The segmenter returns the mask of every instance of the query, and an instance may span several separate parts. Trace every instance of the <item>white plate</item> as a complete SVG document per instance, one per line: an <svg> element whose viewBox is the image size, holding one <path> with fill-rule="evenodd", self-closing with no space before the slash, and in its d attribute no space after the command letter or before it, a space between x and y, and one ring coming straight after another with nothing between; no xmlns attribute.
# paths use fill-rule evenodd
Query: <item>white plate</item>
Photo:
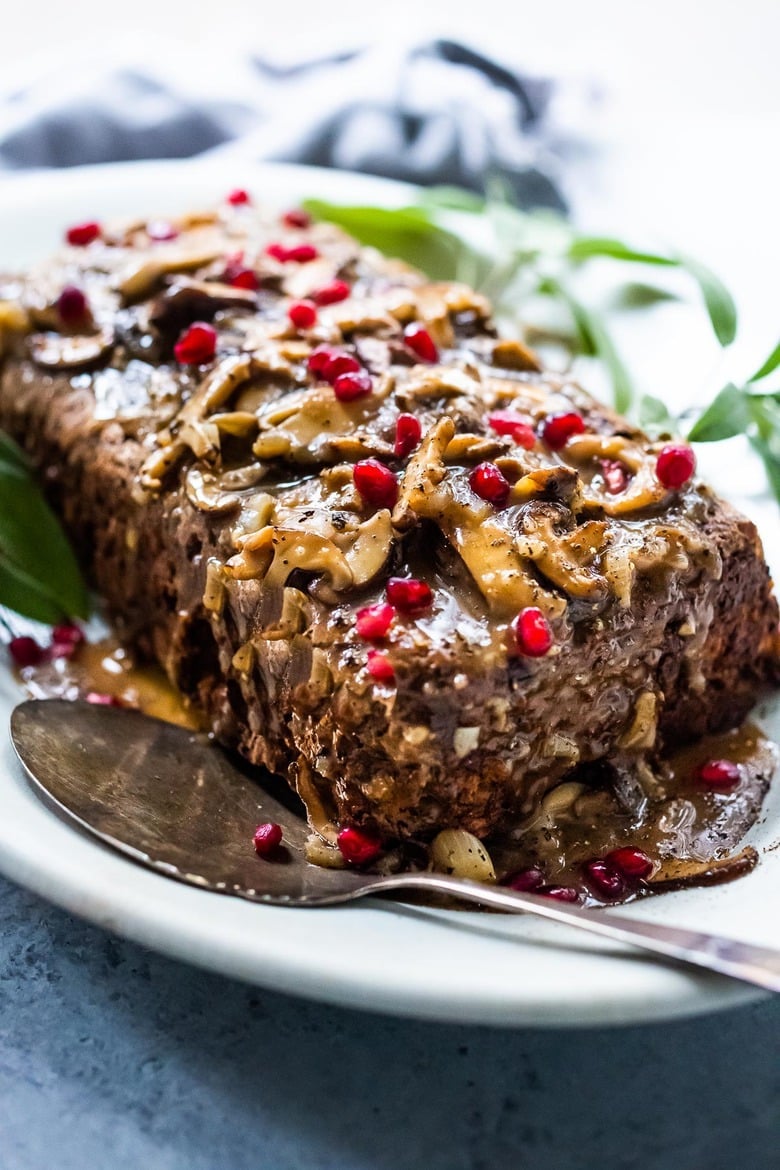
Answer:
<svg viewBox="0 0 780 1170"><path fill-rule="evenodd" d="M272 988L351 1006L435 1019L517 1025L624 1023L682 1016L740 1003L756 993L729 980L691 975L609 945L599 945L570 932L530 920L416 909L383 903L319 911L269 908L196 890L150 873L67 827L31 794L4 735L0 750L0 868L8 876L79 915L168 954ZM285 166L264 167L238 173L213 160L209 165L145 163L5 178L0 187L0 263L6 270L39 257L58 242L63 224L89 218L148 211L164 213L209 204L239 182L281 207L309 193L349 201L400 202L407 196L404 188L378 179ZM777 790L751 840L764 854L756 873L729 886L681 892L628 908L630 915L726 933L763 943L775 942L780 851L764 852L778 836L780 794ZM736 501L757 519L767 540L772 535L771 558L780 566L776 508L765 496ZM4 723L20 694L8 671L0 663L0 720ZM780 736L777 703L770 720ZM745 482L759 482L754 472Z"/></svg>

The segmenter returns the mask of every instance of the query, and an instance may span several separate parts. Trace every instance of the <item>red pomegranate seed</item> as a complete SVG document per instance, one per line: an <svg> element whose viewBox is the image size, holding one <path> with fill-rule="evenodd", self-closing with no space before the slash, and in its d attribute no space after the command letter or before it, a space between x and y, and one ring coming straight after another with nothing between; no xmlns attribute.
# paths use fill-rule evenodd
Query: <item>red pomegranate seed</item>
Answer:
<svg viewBox="0 0 780 1170"><path fill-rule="evenodd" d="M327 366L323 376L332 386L342 375L364 373L359 361L352 355L336 351Z"/></svg>
<svg viewBox="0 0 780 1170"><path fill-rule="evenodd" d="M389 602L398 610L406 614L414 616L424 613L432 606L433 600L432 590L426 582L413 578L403 578L393 577L388 580L386 587L386 594Z"/></svg>
<svg viewBox="0 0 780 1170"><path fill-rule="evenodd" d="M404 457L410 454L419 444L422 434L421 422L414 415L407 413L402 413L398 418L396 424L396 431L394 447L394 454L398 457Z"/></svg>
<svg viewBox="0 0 780 1170"><path fill-rule="evenodd" d="M739 766L731 761L723 759L718 759L705 762L697 770L697 778L703 783L709 787L717 789L731 789L739 784L741 776Z"/></svg>
<svg viewBox="0 0 780 1170"><path fill-rule="evenodd" d="M337 352L332 346L322 345L317 347L312 351L307 360L307 368L308 372L316 376L320 376L324 377L325 372L336 355ZM356 363L359 369L359 363Z"/></svg>
<svg viewBox="0 0 780 1170"><path fill-rule="evenodd" d="M228 203L234 206L245 206L251 204L251 198L249 193L244 189L238 188L230 191L226 198Z"/></svg>
<svg viewBox="0 0 780 1170"><path fill-rule="evenodd" d="M529 867L515 872L507 876L502 883L512 889L521 892L530 892L537 891L544 883L544 876L541 870L536 867Z"/></svg>
<svg viewBox="0 0 780 1170"><path fill-rule="evenodd" d="M437 362L439 358L438 349L429 332L423 325L415 323L407 326L404 330L404 341L408 348L423 361L431 363Z"/></svg>
<svg viewBox="0 0 780 1170"><path fill-rule="evenodd" d="M100 692L91 691L85 694L84 698L86 702L96 705L102 705L116 707L124 707L125 703L118 696Z"/></svg>
<svg viewBox="0 0 780 1170"><path fill-rule="evenodd" d="M376 459L370 458L356 463L353 469L353 477L356 488L365 502L373 507L392 509L398 501L399 488L396 476L390 469ZM347 378L354 378L354 375L345 375L337 381L336 390L338 394L338 384Z"/></svg>
<svg viewBox="0 0 780 1170"><path fill-rule="evenodd" d="M89 312L88 301L86 296L82 290L76 286L68 285L63 288L57 301L57 309L60 320L65 326L76 326L82 323L87 319Z"/></svg>
<svg viewBox="0 0 780 1170"><path fill-rule="evenodd" d="M542 885L533 891L534 893L559 901L567 903L576 903L580 901L580 896L578 890L572 887L555 885Z"/></svg>
<svg viewBox="0 0 780 1170"><path fill-rule="evenodd" d="M656 463L656 476L663 486L671 490L676 490L684 486L693 476L696 465L695 456L691 448L683 444L666 444L659 452Z"/></svg>
<svg viewBox="0 0 780 1170"><path fill-rule="evenodd" d="M259 280L256 273L250 268L244 267L239 267L231 273L229 280L227 282L232 287L243 289L249 291L257 291L260 286Z"/></svg>
<svg viewBox="0 0 780 1170"><path fill-rule="evenodd" d="M317 318L317 309L313 302L309 300L293 301L288 308L288 316L292 324L298 329L310 329L316 324Z"/></svg>
<svg viewBox="0 0 780 1170"><path fill-rule="evenodd" d="M67 623L55 627L52 631L51 653L54 658L72 658L79 646L86 640L84 634L80 627L73 624Z"/></svg>
<svg viewBox="0 0 780 1170"><path fill-rule="evenodd" d="M527 657L542 657L548 653L553 643L552 631L544 614L536 607L525 607L512 622L512 627L518 652Z"/></svg>
<svg viewBox="0 0 780 1170"><path fill-rule="evenodd" d="M283 832L281 826L277 823L269 822L258 825L253 836L253 842L256 853L263 858L274 854L282 842Z"/></svg>
<svg viewBox="0 0 780 1170"><path fill-rule="evenodd" d="M592 891L605 900L614 900L623 896L627 890L625 880L620 872L602 859L595 859L586 863L583 867L586 880Z"/></svg>
<svg viewBox="0 0 780 1170"><path fill-rule="evenodd" d="M14 665L19 669L36 666L45 660L46 652L33 637L26 636L18 636L11 639L8 645L9 652Z"/></svg>
<svg viewBox="0 0 780 1170"><path fill-rule="evenodd" d="M179 230L170 223L166 221L151 221L146 226L146 233L150 240L157 242L166 242L177 238L179 234Z"/></svg>
<svg viewBox="0 0 780 1170"><path fill-rule="evenodd" d="M333 383L334 392L337 399L344 402L352 401L369 396L373 390L373 383L370 376L364 372L352 372L350 373L343 373L336 377Z"/></svg>
<svg viewBox="0 0 780 1170"><path fill-rule="evenodd" d="M367 667L369 675L376 681L388 683L393 683L395 680L395 670L384 652L376 650L370 650L367 655Z"/></svg>
<svg viewBox="0 0 780 1170"><path fill-rule="evenodd" d="M310 294L314 302L319 306L325 306L343 301L351 295L351 288L348 283L340 279L335 279L315 292Z"/></svg>
<svg viewBox="0 0 780 1170"><path fill-rule="evenodd" d="M392 605L385 603L378 603L359 609L356 615L356 630L359 635L368 640L381 640L386 636L395 616L395 610Z"/></svg>
<svg viewBox="0 0 780 1170"><path fill-rule="evenodd" d="M543 439L551 450L558 450L563 448L572 436L582 433L586 430L584 420L577 412L564 412L551 415L542 423L541 434Z"/></svg>
<svg viewBox="0 0 780 1170"><path fill-rule="evenodd" d="M380 838L374 833L349 826L341 829L337 837L337 845L344 859L350 864L359 866L368 864L379 856L382 851L382 844Z"/></svg>
<svg viewBox="0 0 780 1170"><path fill-rule="evenodd" d="M649 877L653 870L653 862L648 855L636 847L627 846L611 851L604 859L605 863L615 869L626 878L633 879L643 879Z"/></svg>
<svg viewBox="0 0 780 1170"><path fill-rule="evenodd" d="M489 414L488 423L492 429L501 436L510 436L514 442L528 450L532 449L536 442L536 435L532 427L518 414L510 410L500 410Z"/></svg>
<svg viewBox="0 0 780 1170"><path fill-rule="evenodd" d="M210 324L203 322L195 322L183 332L174 347L174 353L177 361L182 364L195 365L207 362L213 359L216 352L217 332Z"/></svg>
<svg viewBox="0 0 780 1170"><path fill-rule="evenodd" d="M284 245L280 243L271 243L265 248L265 253L281 263L286 263L289 259L289 249Z"/></svg>
<svg viewBox="0 0 780 1170"><path fill-rule="evenodd" d="M362 371L360 363L355 357L331 346L323 345L313 350L307 361L307 367L308 371L333 385L338 377L347 373L358 373Z"/></svg>
<svg viewBox="0 0 780 1170"><path fill-rule="evenodd" d="M99 222L95 221L88 221L73 226L68 229L66 233L66 237L67 243L73 246L87 246L101 236L101 226Z"/></svg>
<svg viewBox="0 0 780 1170"><path fill-rule="evenodd" d="M606 489L609 494L619 494L624 491L628 484L629 477L627 469L624 464L617 460L607 459L601 459L600 462L602 471L602 475Z"/></svg>
<svg viewBox="0 0 780 1170"><path fill-rule="evenodd" d="M300 244L287 249L286 260L302 264L310 262L318 258L319 252L315 246L310 244Z"/></svg>
<svg viewBox="0 0 780 1170"><path fill-rule="evenodd" d="M510 493L511 486L501 471L494 463L485 462L480 464L472 470L469 476L469 485L478 497L498 507L504 506Z"/></svg>
<svg viewBox="0 0 780 1170"><path fill-rule="evenodd" d="M300 229L305 229L311 226L311 217L305 210L298 208L291 208L282 215L282 222L288 227Z"/></svg>

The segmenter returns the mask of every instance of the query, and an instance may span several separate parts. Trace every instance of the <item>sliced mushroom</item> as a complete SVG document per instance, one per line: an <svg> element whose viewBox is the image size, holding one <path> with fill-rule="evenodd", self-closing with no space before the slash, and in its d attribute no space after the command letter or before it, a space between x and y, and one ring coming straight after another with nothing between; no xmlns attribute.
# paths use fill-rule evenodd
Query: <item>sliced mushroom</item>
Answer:
<svg viewBox="0 0 780 1170"><path fill-rule="evenodd" d="M30 350L33 361L40 367L49 370L72 370L88 369L109 359L114 347L114 335L112 330L104 329L99 332L85 335L66 335L55 333L36 334L30 338Z"/></svg>
<svg viewBox="0 0 780 1170"><path fill-rule="evenodd" d="M566 608L566 600L541 585L526 553L540 551L507 527L511 521L509 513L497 514L491 505L478 500L468 488L467 481L461 476L456 495L456 472L448 474L442 459L455 431L453 421L444 417L431 429L408 466L402 485L400 498L393 515L393 524L400 529L408 528L419 517L435 522L466 565L477 586L493 612L509 616L530 605L539 606L550 617L560 616Z"/></svg>
<svg viewBox="0 0 780 1170"><path fill-rule="evenodd" d="M346 557L331 539L313 532L278 526L268 526L242 541L241 551L227 562L226 571L235 579L244 580L255 578L262 579L265 588L283 587L294 570L301 569L315 573L323 574L334 593L341 593L353 584L353 574Z"/></svg>
<svg viewBox="0 0 780 1170"><path fill-rule="evenodd" d="M226 309L254 311L257 306L257 295L252 291L236 288L213 281L198 281L190 279L178 279L150 305L149 324L169 336L177 335L187 326L198 320L212 320L218 310Z"/></svg>
<svg viewBox="0 0 780 1170"><path fill-rule="evenodd" d="M583 486L582 501L584 506L601 508L607 515L618 516L659 506L668 498L669 492L655 476L655 456L636 443L622 435L606 435L587 433L572 437L566 445L565 458L584 470L589 467L596 473L602 460L615 460L623 464L630 473L625 491L615 494L611 494L598 476Z"/></svg>
<svg viewBox="0 0 780 1170"><path fill-rule="evenodd" d="M498 367L517 371L540 372L542 367L536 354L527 346L517 339L502 339L496 341L492 348L492 360L494 365Z"/></svg>
<svg viewBox="0 0 780 1170"><path fill-rule="evenodd" d="M395 411L388 405L385 419L383 413L393 386L393 379L388 376L377 380L373 394L346 404L336 399L330 387L318 385L313 388L288 394L259 414L260 433L253 447L254 454L262 459L285 458L298 463L331 463L364 458L370 455L385 457L392 455L392 445L381 437L383 433L394 433Z"/></svg>
<svg viewBox="0 0 780 1170"><path fill-rule="evenodd" d="M160 244L152 251L145 251L133 256L125 271L120 276L118 289L125 303L133 303L151 295L166 275L191 272L204 267L222 255L224 244L212 237L207 241L202 241L199 248L195 242L182 238L170 244Z"/></svg>
<svg viewBox="0 0 780 1170"><path fill-rule="evenodd" d="M561 524L572 521L571 513L559 506L535 501L524 508L522 514L522 528L529 540L525 551L542 573L560 589L571 596L596 601L603 599L608 591L607 581L596 566L609 540L608 526L602 521L589 521L569 531L560 531Z"/></svg>

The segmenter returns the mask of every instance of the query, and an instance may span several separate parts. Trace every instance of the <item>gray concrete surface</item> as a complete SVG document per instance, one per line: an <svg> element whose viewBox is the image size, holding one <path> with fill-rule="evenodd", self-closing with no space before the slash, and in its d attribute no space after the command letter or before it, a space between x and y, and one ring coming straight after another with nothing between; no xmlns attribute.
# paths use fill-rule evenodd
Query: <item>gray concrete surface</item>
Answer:
<svg viewBox="0 0 780 1170"><path fill-rule="evenodd" d="M767 1170L776 1164L780 1078L777 1049L780 1002L763 1002L737 1011L669 1025L571 1032L505 1031L410 1022L320 1006L248 987L168 960L88 926L10 884L0 881L0 1170L476 1170L732 1170L736 1166Z"/></svg>

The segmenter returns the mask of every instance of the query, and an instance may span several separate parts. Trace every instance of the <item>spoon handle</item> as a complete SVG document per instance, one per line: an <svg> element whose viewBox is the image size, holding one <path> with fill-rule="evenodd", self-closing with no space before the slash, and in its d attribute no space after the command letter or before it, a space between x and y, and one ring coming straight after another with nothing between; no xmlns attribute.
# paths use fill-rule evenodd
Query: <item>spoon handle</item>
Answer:
<svg viewBox="0 0 780 1170"><path fill-rule="evenodd" d="M545 897L432 873L392 875L362 889L361 894L413 888L435 891L486 906L515 913L526 912L584 930L611 940L641 948L681 962L729 976L774 992L780 992L780 950L689 929L650 922L570 905Z"/></svg>

